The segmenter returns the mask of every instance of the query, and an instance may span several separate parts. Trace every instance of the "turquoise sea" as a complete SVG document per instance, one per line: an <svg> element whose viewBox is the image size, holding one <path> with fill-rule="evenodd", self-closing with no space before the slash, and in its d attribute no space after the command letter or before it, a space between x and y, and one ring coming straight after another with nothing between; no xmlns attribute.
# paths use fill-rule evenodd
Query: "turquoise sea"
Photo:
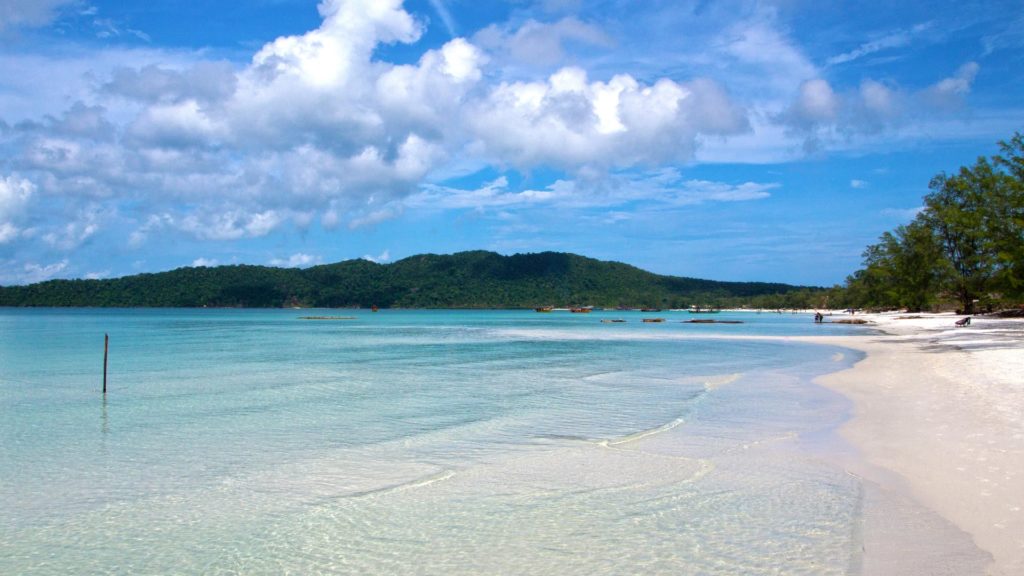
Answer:
<svg viewBox="0 0 1024 576"><path fill-rule="evenodd" d="M845 399L812 384L814 376L848 367L859 358L852 351L774 339L737 337L862 333L860 326L814 325L809 315L734 313L700 316L684 313L483 311L0 309L0 574L846 574L858 571L863 488L827 455L845 449L834 433L850 409ZM104 333L110 335L109 394L101 395ZM681 323L699 317L745 322L709 325ZM346 320L301 320L310 316L352 316ZM652 315L666 318L665 323L641 323Z"/></svg>

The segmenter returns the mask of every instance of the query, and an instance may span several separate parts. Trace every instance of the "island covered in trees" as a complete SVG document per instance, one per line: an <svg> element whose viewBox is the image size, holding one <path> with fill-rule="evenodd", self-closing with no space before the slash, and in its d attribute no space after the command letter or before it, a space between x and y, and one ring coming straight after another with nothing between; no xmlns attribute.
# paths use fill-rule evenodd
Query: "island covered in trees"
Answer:
<svg viewBox="0 0 1024 576"><path fill-rule="evenodd" d="M570 305L675 307L720 305L740 299L772 295L796 297L796 293L818 291L784 284L751 282L723 282L659 275L622 263L601 261L573 254L550 252L504 256L488 251L470 251L450 255L420 254L385 265L357 259L299 270L247 265L182 268L167 272L101 280L54 280L31 285L0 288L0 306L186 307L354 307L463 308L528 308L550 305Z"/></svg>

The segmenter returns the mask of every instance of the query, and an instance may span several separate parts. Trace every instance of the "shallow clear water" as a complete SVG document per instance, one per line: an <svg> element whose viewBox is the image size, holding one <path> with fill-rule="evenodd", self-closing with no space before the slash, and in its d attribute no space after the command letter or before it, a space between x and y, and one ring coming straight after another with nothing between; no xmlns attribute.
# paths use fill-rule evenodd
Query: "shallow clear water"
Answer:
<svg viewBox="0 0 1024 576"><path fill-rule="evenodd" d="M154 310L0 310L0 311L0 574L125 573L505 573L842 574L856 569L861 495L856 480L816 456L848 409L843 399L809 383L813 376L847 366L855 359L849 351L763 339L739 340L720 337L853 333L858 327L814 324L805 315L717 314L715 320L744 320L740 325L686 325L687 313L464 311ZM109 395L101 396L103 333L110 333ZM308 315L355 316L352 320L299 320ZM658 325L639 322L654 315L668 320ZM625 323L603 324L601 318L623 318Z"/></svg>

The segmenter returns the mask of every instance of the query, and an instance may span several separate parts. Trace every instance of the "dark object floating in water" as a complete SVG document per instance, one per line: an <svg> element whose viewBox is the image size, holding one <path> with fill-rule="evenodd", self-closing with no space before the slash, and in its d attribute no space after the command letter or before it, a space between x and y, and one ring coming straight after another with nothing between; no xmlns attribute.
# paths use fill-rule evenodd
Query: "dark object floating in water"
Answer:
<svg viewBox="0 0 1024 576"><path fill-rule="evenodd" d="M298 319L305 320L353 320L357 318L353 316L303 316Z"/></svg>
<svg viewBox="0 0 1024 576"><path fill-rule="evenodd" d="M866 320L860 319L843 319L839 320L834 320L829 323L846 324L866 324L870 323Z"/></svg>
<svg viewBox="0 0 1024 576"><path fill-rule="evenodd" d="M692 320L682 321L682 323L712 324L742 324L742 321L732 320L724 320L702 319Z"/></svg>
<svg viewBox="0 0 1024 576"><path fill-rule="evenodd" d="M665 321L665 319L663 318L645 318L641 320L645 323L660 323Z"/></svg>
<svg viewBox="0 0 1024 576"><path fill-rule="evenodd" d="M621 319L602 319L601 322L604 323L622 323L626 322L625 320Z"/></svg>
<svg viewBox="0 0 1024 576"><path fill-rule="evenodd" d="M543 307L538 307L534 309L536 313L537 312L544 313L552 312L553 308L553 306L541 306Z"/></svg>

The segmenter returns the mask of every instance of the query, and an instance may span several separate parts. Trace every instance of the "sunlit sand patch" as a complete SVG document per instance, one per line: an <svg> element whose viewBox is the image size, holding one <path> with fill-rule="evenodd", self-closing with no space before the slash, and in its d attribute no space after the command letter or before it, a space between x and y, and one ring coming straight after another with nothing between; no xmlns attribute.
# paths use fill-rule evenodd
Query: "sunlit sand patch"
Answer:
<svg viewBox="0 0 1024 576"><path fill-rule="evenodd" d="M717 389L728 384L734 383L742 377L742 373L734 373L710 378L704 381L705 389L709 391Z"/></svg>

